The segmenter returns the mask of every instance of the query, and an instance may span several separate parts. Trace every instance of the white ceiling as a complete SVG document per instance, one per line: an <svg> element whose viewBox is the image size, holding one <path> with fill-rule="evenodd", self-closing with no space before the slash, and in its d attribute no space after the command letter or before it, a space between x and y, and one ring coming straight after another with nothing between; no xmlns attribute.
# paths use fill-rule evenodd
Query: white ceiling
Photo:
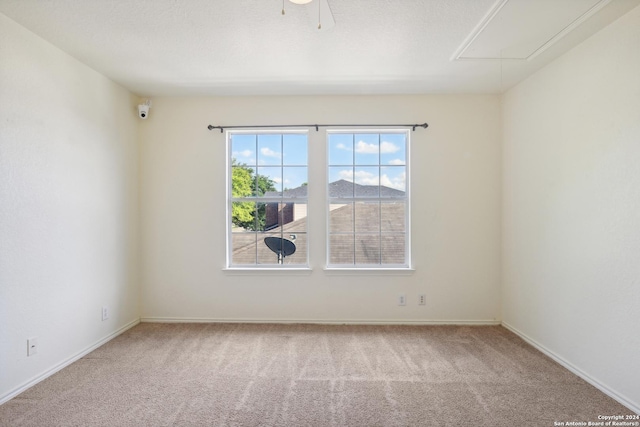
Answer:
<svg viewBox="0 0 640 427"><path fill-rule="evenodd" d="M140 96L191 95L342 94L469 93L497 93L507 89L639 4L640 0L317 0L308 5L295 5L285 0L286 15L281 14L283 0L0 0L0 12ZM324 9L323 29L318 30L317 1L326 1L332 11L334 24Z"/></svg>

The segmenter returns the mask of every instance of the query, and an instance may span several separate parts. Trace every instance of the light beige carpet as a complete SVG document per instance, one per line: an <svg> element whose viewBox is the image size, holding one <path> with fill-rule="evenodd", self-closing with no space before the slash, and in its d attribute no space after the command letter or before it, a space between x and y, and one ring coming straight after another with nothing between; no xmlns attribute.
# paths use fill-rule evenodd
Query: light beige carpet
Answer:
<svg viewBox="0 0 640 427"><path fill-rule="evenodd" d="M161 324L145 323L137 326L0 407L0 426L424 426L553 426L555 421L597 421L597 415L626 414L630 411L545 356L502 327L314 325L252 324Z"/></svg>

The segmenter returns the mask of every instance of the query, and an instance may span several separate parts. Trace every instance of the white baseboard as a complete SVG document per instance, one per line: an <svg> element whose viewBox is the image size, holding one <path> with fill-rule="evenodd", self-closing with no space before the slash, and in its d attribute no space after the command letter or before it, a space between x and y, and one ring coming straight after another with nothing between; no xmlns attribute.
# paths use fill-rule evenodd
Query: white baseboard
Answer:
<svg viewBox="0 0 640 427"><path fill-rule="evenodd" d="M1 396L0 397L0 405L6 402L40 382L73 363L114 338L140 323L140 319L136 319L109 335L99 340L95 343L84 349L67 359L24 383L15 389Z"/></svg>
<svg viewBox="0 0 640 427"><path fill-rule="evenodd" d="M143 317L139 320L143 323L261 323L266 324L270 323L287 324L336 324L359 325L481 325L485 326L490 325L500 325L502 321L496 320L435 320L421 319L417 320L407 319L368 320L354 319L262 319L240 318L202 318L180 317Z"/></svg>
<svg viewBox="0 0 640 427"><path fill-rule="evenodd" d="M503 321L502 326L514 333L531 345L561 365L618 402L637 414L640 414L640 405L621 395L606 385L591 376L565 359L555 353L536 341L509 324Z"/></svg>

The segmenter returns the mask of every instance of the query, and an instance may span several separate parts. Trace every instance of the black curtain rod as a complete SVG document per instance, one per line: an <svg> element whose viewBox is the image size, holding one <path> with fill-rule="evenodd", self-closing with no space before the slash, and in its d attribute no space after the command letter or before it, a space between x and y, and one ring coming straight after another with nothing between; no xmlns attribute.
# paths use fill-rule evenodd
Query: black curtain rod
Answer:
<svg viewBox="0 0 640 427"><path fill-rule="evenodd" d="M414 132L419 127L427 129L428 125L426 122L422 124L360 124L356 125L350 124L323 124L301 125L260 125L238 126L220 126L208 125L208 130L220 129L221 134L226 129L268 128L315 128L316 132L321 127L351 127L355 128L362 127L411 127Z"/></svg>

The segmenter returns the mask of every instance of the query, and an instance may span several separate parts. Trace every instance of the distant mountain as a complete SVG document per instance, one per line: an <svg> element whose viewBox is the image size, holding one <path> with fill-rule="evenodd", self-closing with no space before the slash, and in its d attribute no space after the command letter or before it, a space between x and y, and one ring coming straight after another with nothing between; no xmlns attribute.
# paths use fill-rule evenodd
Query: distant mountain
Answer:
<svg viewBox="0 0 640 427"><path fill-rule="evenodd" d="M362 185L342 179L329 184L329 197L334 198L365 197L403 197L406 192L385 186L367 185ZM273 191L265 193L264 197L278 197L283 196L288 198L307 197L307 184L302 186L280 192Z"/></svg>

